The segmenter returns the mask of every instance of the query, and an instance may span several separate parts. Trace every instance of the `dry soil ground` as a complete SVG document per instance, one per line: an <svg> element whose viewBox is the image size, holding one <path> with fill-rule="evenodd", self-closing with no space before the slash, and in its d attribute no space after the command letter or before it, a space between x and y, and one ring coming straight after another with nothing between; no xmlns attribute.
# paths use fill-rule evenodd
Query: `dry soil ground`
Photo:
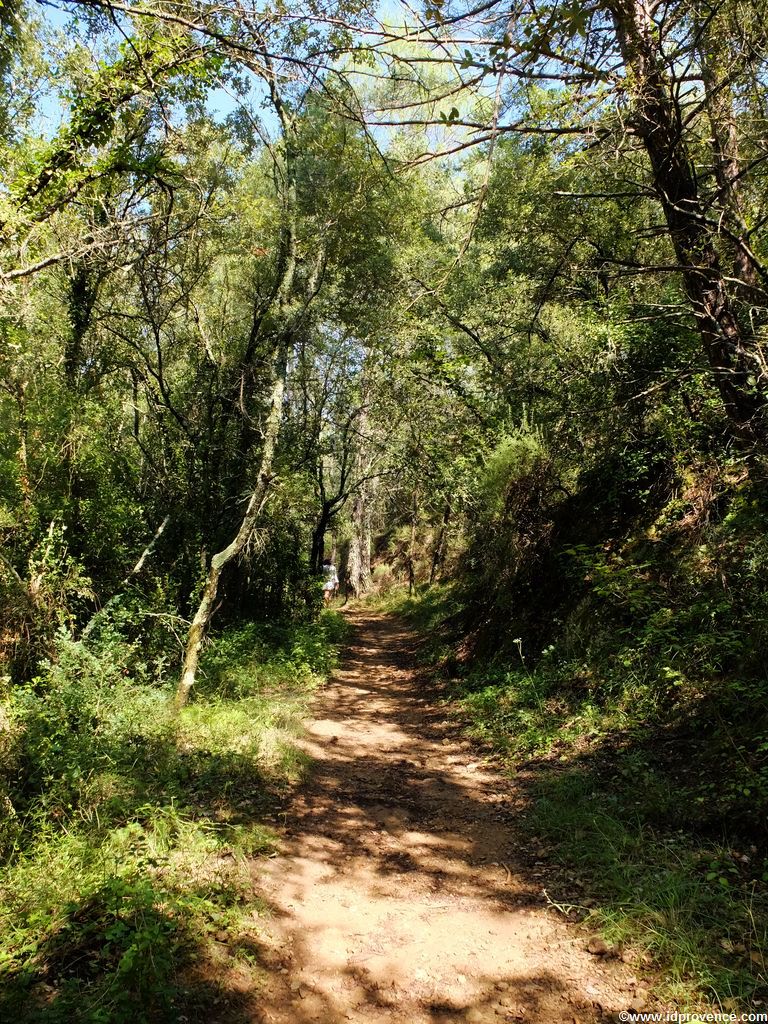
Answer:
<svg viewBox="0 0 768 1024"><path fill-rule="evenodd" d="M637 992L631 966L587 952L588 935L548 908L542 894L542 873L530 868L530 843L515 825L515 785L461 738L414 667L412 635L391 617L358 611L348 614L353 633L341 667L317 698L305 745L316 762L312 778L287 809L283 824L283 856L254 863L254 883L271 910L259 959L265 967L258 989L248 992L249 1016L255 1021L282 1024L443 1024L514 1021L578 1024L606 1020L631 1003Z"/></svg>

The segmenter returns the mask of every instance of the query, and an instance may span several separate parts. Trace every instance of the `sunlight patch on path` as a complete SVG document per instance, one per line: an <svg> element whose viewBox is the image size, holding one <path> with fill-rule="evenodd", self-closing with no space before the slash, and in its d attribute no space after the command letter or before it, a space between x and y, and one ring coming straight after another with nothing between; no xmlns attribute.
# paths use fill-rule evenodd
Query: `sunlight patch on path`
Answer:
<svg viewBox="0 0 768 1024"><path fill-rule="evenodd" d="M584 950L584 941L541 905L541 897L515 868L518 841L498 808L513 784L487 765L453 735L438 706L426 699L421 680L411 668L409 635L387 618L358 613L349 615L356 633L343 668L319 696L304 746L316 761L313 777L291 806L285 820L284 855L260 870L255 883L274 911L269 926L270 963L283 965L266 971L252 1019L273 1024L382 1024L526 1021L556 1024L591 1024L623 1004L619 996L625 988L621 965L598 962Z"/></svg>

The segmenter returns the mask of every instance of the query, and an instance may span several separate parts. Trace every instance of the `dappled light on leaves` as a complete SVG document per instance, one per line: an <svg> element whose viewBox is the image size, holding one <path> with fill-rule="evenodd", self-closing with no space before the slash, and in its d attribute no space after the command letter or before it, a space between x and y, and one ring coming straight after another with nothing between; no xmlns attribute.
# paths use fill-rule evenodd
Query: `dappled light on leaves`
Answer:
<svg viewBox="0 0 768 1024"><path fill-rule="evenodd" d="M585 1024L631 1009L744 1011L767 1005L768 856L766 350L768 320L765 17L756 0L621 0L392 4L64 0L0 5L0 858L0 1016L30 1021L136 1022L549 1020Z"/></svg>

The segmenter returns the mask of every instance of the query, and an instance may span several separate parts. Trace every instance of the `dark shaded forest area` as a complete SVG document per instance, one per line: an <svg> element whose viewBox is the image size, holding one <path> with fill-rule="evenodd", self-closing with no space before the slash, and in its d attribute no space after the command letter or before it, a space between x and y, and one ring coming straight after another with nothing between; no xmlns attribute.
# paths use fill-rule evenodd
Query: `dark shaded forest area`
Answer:
<svg viewBox="0 0 768 1024"><path fill-rule="evenodd" d="M276 853L268 817L309 769L293 740L344 639L343 601L404 615L423 635L420 659L445 689L446 706L485 749L528 779L527 827L565 879L564 912L643 952L673 1005L745 1011L768 1001L765 955L768 924L768 536L768 246L768 34L760 0L429 1L424 4L76 1L12 2L0 7L0 1016L21 1021L163 1021L214 1018L183 967L241 915L242 858ZM338 565L342 595L323 608L323 560Z"/></svg>

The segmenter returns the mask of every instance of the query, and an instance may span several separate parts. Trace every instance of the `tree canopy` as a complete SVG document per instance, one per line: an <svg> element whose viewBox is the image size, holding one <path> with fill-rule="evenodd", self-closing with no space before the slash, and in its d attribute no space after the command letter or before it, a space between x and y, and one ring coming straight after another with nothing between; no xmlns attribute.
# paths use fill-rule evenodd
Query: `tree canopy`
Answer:
<svg viewBox="0 0 768 1024"><path fill-rule="evenodd" d="M423 4L200 2L20 1L0 5L0 656L8 707L59 686L73 643L97 658L124 651L124 674L183 706L194 697L209 637L247 622L311 624L320 612L322 560L333 557L350 598L400 585L414 595L430 585L451 594L441 627L453 641L453 667L513 663L541 676L553 707L573 708L573 680L584 679L598 707L623 695L654 728L710 701L728 719L743 698L744 771L729 773L723 812L753 829L768 807L767 739L764 734L766 582L768 235L766 21L758 0L427 1ZM0 771L0 789L12 809L48 783L20 783L13 767Z"/></svg>

